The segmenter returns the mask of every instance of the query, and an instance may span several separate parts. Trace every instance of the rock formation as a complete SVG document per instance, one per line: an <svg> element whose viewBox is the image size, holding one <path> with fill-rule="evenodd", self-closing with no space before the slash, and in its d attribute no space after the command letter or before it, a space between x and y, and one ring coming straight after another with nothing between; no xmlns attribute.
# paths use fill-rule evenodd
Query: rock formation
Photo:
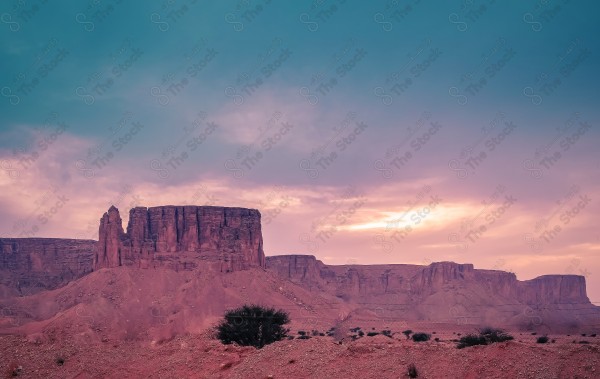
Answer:
<svg viewBox="0 0 600 379"><path fill-rule="evenodd" d="M94 269L122 266L153 267L166 267L178 270L189 270L197 267L199 261L208 261L221 271L233 271L255 266L264 267L265 261L259 211L250 209L204 206L162 206L148 208L138 207L131 209L126 233L122 230L121 218L117 209L112 206L100 221L99 239L94 260Z"/></svg>
<svg viewBox="0 0 600 379"><path fill-rule="evenodd" d="M576 275L545 275L531 280L519 281L513 273L491 270L477 270L470 264L459 264L452 262L435 262L427 266L411 265L326 265L311 255L285 255L266 257L266 267L280 276L313 291L321 291L372 310L379 316L390 319L425 320L440 322L481 324L486 323L538 326L544 324L559 326L595 323L600 316L599 308L592 305L586 294L585 277Z"/></svg>
<svg viewBox="0 0 600 379"><path fill-rule="evenodd" d="M2 238L0 242L0 288L0 297L11 295L28 295L44 290L57 288L92 271L92 260L96 242L91 240L58 239L52 238Z"/></svg>
<svg viewBox="0 0 600 379"><path fill-rule="evenodd" d="M60 287L93 271L124 266L132 268L167 268L177 271L199 270L215 274L252 269L268 270L282 285L269 283L285 293L285 281L294 282L312 294L325 296L332 303L319 305L331 310L342 305L346 310L351 309L386 319L476 324L551 325L568 324L572 326L597 323L600 318L600 308L591 305L587 296L584 277L575 275L545 275L531 280L519 281L513 273L491 270L475 269L472 264L459 264L452 262L437 262L426 266L402 264L376 265L326 265L311 255L291 255L264 257L259 210L208 206L162 206L148 208L137 207L130 210L127 228L123 229L121 216L117 208L111 207L100 220L99 241L37 238L0 239L0 298L33 294L42 290ZM293 302L299 301L290 295Z"/></svg>

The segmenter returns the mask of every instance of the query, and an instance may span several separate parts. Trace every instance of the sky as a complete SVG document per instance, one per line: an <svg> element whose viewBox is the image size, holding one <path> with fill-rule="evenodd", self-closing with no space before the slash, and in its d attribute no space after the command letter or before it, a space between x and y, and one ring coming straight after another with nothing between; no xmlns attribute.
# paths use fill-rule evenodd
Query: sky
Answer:
<svg viewBox="0 0 600 379"><path fill-rule="evenodd" d="M126 225L129 209L135 206L184 205L211 205L255 208L261 210L265 255L311 254L328 264L428 263L439 261L473 263L475 268L511 271L522 281L546 274L584 274L590 300L600 305L600 223L599 46L600 25L595 18L600 7L595 1L364 1L338 0L291 1L265 0L213 1L175 0L153 1L90 0L83 1L10 0L0 3L0 237L53 237L97 239L99 218L112 204L118 207Z"/></svg>

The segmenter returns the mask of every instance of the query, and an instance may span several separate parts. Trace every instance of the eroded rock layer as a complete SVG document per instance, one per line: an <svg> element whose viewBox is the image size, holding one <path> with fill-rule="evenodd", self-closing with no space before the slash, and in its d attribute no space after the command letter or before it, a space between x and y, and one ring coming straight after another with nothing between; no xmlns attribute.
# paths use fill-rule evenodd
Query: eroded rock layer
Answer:
<svg viewBox="0 0 600 379"><path fill-rule="evenodd" d="M264 266L265 261L259 211L250 209L206 206L162 206L148 208L138 207L131 209L127 230L123 230L119 212L114 206L102 217L99 230L99 240L94 261L94 269L124 266L153 267L166 267L178 270L187 270L196 268L199 261L205 260L213 263L220 271L231 271L243 269L253 266Z"/></svg>
<svg viewBox="0 0 600 379"><path fill-rule="evenodd" d="M600 320L600 308L591 304L586 294L585 277L576 275L546 275L520 282L513 273L493 270L477 270L470 264L460 264L452 262L435 262L427 266L395 264L383 265L326 265L311 255L283 255L266 257L266 267L281 277L314 291L325 292L372 311L376 316L391 320L417 320L471 324L496 324L517 325L525 327L541 327L545 325L554 330L559 327L575 328L579 325L591 325Z"/></svg>
<svg viewBox="0 0 600 379"><path fill-rule="evenodd" d="M92 271L92 260L97 241L90 240L61 239L53 238L1 238L0 243L0 295L6 296L11 295L28 295L44 290L57 288Z"/></svg>

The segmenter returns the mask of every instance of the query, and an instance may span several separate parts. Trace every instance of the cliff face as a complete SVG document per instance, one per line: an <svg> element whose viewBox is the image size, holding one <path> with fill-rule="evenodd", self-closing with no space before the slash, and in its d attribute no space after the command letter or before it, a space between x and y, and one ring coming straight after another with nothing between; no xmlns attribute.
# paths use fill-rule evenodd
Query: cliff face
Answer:
<svg viewBox="0 0 600 379"><path fill-rule="evenodd" d="M390 264L386 265L342 265L336 266L326 265L311 255L285 255L266 257L266 267L280 276L296 283L319 287L334 292L345 292L349 295L362 295L399 294L404 292L414 295L427 296L450 289L474 289L505 298L511 298L525 304L557 304L561 303L578 304L582 303L589 304L589 300L586 294L585 277L576 275L544 275L531 280L519 281L513 273L490 270L475 270L472 264L459 264L452 262L434 262L427 266Z"/></svg>
<svg viewBox="0 0 600 379"><path fill-rule="evenodd" d="M58 239L52 238L2 238L0 242L0 283L6 291L12 292L3 295L28 295L44 290L57 288L92 271L92 263L93 253L96 246L96 241L88 240Z"/></svg>
<svg viewBox="0 0 600 379"><path fill-rule="evenodd" d="M123 239L124 235L121 218L118 209L113 206L103 216L100 221L99 232L99 239L94 260L94 269L120 266L121 264L120 244Z"/></svg>
<svg viewBox="0 0 600 379"><path fill-rule="evenodd" d="M545 275L527 281L519 282L517 296L519 300L531 304L566 304L589 303L586 293L585 277L576 275Z"/></svg>
<svg viewBox="0 0 600 379"><path fill-rule="evenodd" d="M113 207L102 217L99 232L99 240L94 261L94 269L122 266L155 267L166 267L178 270L186 270L196 268L199 260L211 262L219 271L232 271L254 266L264 267L265 261L259 211L250 209L204 206L162 206L147 208L138 207L131 209L127 232L123 232L119 211Z"/></svg>
<svg viewBox="0 0 600 379"><path fill-rule="evenodd" d="M575 275L547 275L525 281L519 281L513 273L491 270L477 270L470 264L459 264L452 262L436 262L427 266L413 265L326 265L311 255L267 256L266 267L284 279L297 283L313 291L318 290L357 304L360 308L373 311L379 317L403 320L427 320L439 322L483 324L517 325L523 327L550 325L554 328L570 325L588 324L600 315L600 309L592 305L587 297L584 277Z"/></svg>

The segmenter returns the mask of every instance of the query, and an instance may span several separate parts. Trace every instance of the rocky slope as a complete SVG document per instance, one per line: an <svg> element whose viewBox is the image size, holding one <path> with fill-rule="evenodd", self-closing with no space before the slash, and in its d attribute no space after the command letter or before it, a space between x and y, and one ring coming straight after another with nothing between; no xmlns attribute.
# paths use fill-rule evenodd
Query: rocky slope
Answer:
<svg viewBox="0 0 600 379"><path fill-rule="evenodd" d="M333 378L389 379L408 378L408 365L414 364L418 372L418 378L470 379L483 378L489 379L522 378L550 379L597 378L600 371L600 337L586 338L581 337L576 340L587 340L588 344L572 343L574 337L550 335L557 343L539 344L535 342L536 336L515 334L515 341L457 349L452 332L442 333L438 330L440 341L416 342L406 340L402 334L389 338L378 335L338 344L332 337L316 337L306 340L283 340L259 349L223 344L207 335L184 335L159 343L150 344L133 341L111 340L96 343L82 339L49 341L41 343L15 336L0 336L0 372L12 378L11 371L19 367L18 378L146 378L150 379L169 378L245 379L286 378L310 379ZM62 365L57 364L57 356L65 360Z"/></svg>

